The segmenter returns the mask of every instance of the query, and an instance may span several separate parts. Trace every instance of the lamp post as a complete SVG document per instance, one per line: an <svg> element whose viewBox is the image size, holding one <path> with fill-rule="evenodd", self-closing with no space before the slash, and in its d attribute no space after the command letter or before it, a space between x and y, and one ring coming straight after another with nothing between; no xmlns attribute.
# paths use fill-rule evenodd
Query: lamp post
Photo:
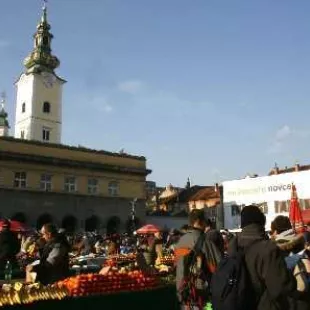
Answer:
<svg viewBox="0 0 310 310"><path fill-rule="evenodd" d="M131 206L131 210L130 214L131 214L130 220L131 222L131 226L130 224L132 232L134 232L136 228L135 226L136 214L136 208L137 198L135 198L130 202Z"/></svg>

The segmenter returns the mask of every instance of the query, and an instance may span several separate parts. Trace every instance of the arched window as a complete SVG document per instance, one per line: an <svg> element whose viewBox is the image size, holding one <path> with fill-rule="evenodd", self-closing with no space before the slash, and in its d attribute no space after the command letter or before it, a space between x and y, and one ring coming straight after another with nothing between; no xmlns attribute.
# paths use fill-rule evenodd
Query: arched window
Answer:
<svg viewBox="0 0 310 310"><path fill-rule="evenodd" d="M44 102L43 105L43 113L50 113L50 103L48 102Z"/></svg>
<svg viewBox="0 0 310 310"><path fill-rule="evenodd" d="M26 102L22 103L22 113L25 113L26 109L26 104L24 103Z"/></svg>
<svg viewBox="0 0 310 310"><path fill-rule="evenodd" d="M43 44L44 46L48 46L49 40L49 38L45 36L43 38Z"/></svg>

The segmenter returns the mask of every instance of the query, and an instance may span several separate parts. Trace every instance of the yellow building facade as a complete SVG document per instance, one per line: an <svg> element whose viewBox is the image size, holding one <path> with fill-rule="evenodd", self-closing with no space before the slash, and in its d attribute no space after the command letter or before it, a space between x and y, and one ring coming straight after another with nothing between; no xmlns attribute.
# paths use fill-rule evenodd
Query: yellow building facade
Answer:
<svg viewBox="0 0 310 310"><path fill-rule="evenodd" d="M96 218L97 223L93 225L96 229L108 227L109 218L119 218L119 226L124 228L130 213L130 202L137 199L137 215L143 221L145 209L145 193L146 175L151 172L146 168L146 161L144 157L86 149L82 148L2 137L0 141L0 190L1 204L0 211L2 216L13 218L18 214L22 213L31 225L40 225L42 218L54 220L58 225L63 226L64 219L70 217L75 219L77 228L86 228L85 220ZM33 204L34 207L26 207Z"/></svg>

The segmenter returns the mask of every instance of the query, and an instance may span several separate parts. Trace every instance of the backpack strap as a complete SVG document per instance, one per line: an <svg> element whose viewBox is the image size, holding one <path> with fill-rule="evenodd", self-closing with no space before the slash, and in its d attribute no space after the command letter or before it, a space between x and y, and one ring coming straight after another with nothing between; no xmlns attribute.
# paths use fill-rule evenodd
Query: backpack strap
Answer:
<svg viewBox="0 0 310 310"><path fill-rule="evenodd" d="M196 254L200 252L202 248L203 244L205 240L205 233L203 232L201 232L200 235L197 240L194 246L193 250Z"/></svg>

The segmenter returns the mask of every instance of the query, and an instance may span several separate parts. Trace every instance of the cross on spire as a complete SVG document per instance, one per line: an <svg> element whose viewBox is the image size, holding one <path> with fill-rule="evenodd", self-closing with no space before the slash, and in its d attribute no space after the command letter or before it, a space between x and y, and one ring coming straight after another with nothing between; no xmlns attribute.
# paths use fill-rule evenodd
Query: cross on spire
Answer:
<svg viewBox="0 0 310 310"><path fill-rule="evenodd" d="M41 20L41 22L46 23L47 23L47 0L43 0L43 8L42 6L43 14Z"/></svg>

